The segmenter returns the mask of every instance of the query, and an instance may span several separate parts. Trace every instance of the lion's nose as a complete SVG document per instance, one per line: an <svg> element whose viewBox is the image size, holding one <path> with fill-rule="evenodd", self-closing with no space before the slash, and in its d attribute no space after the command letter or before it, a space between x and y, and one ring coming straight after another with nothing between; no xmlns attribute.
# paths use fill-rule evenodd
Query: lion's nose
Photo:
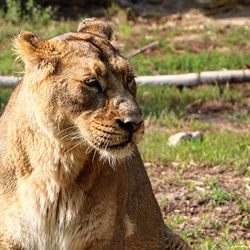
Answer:
<svg viewBox="0 0 250 250"><path fill-rule="evenodd" d="M116 123L118 126L120 128L128 132L133 132L137 130L142 125L143 121L143 119L141 118L136 119L135 117L134 119L130 118L132 119L126 119L124 120L120 119L116 119Z"/></svg>

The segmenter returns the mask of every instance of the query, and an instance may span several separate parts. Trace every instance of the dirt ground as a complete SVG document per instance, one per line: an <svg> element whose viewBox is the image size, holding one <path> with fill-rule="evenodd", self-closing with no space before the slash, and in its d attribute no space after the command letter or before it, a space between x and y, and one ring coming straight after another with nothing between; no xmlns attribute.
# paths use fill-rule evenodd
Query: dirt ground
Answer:
<svg viewBox="0 0 250 250"><path fill-rule="evenodd" d="M199 233L199 237L212 237L219 238L218 229L227 226L229 229L229 235L232 240L239 240L243 239L250 244L250 230L243 224L249 215L248 211L244 211L238 204L237 198L233 198L230 202L216 206L212 204L209 197L204 194L210 189L206 184L206 179L216 179L220 183L220 187L229 192L233 192L248 201L250 200L250 188L249 184L250 178L243 178L233 171L229 171L220 166L198 166L194 165L185 170L181 174L181 181L176 181L176 168L173 166L152 165L148 163L146 165L154 191L162 211L167 224L171 224L172 218L180 215L188 219L177 225L177 233L185 230L191 233L196 231L198 226ZM199 241L195 235L193 241ZM194 183L193 188L189 183ZM204 214L206 214L206 218L204 220Z"/></svg>

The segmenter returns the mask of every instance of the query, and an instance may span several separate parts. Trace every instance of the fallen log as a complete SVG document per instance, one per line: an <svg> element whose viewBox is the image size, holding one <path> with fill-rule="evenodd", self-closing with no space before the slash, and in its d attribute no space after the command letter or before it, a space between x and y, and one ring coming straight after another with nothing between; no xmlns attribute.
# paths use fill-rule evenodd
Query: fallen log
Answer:
<svg viewBox="0 0 250 250"><path fill-rule="evenodd" d="M250 69L244 70L234 70L212 71L208 71L196 73L181 74L175 75L169 75L147 76L140 76L136 78L137 85L172 85L179 86L188 87L206 84L218 84L235 83L239 83L250 82Z"/></svg>
<svg viewBox="0 0 250 250"><path fill-rule="evenodd" d="M0 76L0 87L15 87L21 79L21 77L9 76Z"/></svg>
<svg viewBox="0 0 250 250"><path fill-rule="evenodd" d="M250 72L249 68L244 70L234 70L212 71L208 71L197 73L180 74L174 75L168 75L146 76L140 76L136 77L136 83L139 85L164 85L190 87L199 85L210 84L218 84L235 83L239 83L250 82ZM17 85L21 78L12 76L0 76L0 87L13 87Z"/></svg>

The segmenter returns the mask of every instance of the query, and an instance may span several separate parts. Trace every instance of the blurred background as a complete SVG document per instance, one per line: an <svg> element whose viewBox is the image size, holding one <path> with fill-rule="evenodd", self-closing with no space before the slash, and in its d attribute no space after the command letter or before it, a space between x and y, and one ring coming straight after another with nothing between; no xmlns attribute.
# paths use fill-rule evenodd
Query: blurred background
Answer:
<svg viewBox="0 0 250 250"><path fill-rule="evenodd" d="M215 84L192 87L158 86L139 86L137 98L145 117L146 133L139 147L165 220L168 225L183 236L195 249L250 249L250 130L250 83ZM12 38L19 32L25 30L32 31L44 38L49 38L62 33L76 30L80 20L91 16L108 18L119 35L123 45L123 54L127 55L154 41L159 41L158 45L130 59L137 76L146 75L176 74L217 70L245 70L250 68L250 0L114 0L70 0L36 0L0 0L0 76L8 75L19 76L24 66L14 61L15 56L12 50ZM6 103L13 89L0 87L0 112L3 112ZM185 136L176 135L177 141L173 144L168 138L180 132ZM186 132L198 132L194 138Z"/></svg>

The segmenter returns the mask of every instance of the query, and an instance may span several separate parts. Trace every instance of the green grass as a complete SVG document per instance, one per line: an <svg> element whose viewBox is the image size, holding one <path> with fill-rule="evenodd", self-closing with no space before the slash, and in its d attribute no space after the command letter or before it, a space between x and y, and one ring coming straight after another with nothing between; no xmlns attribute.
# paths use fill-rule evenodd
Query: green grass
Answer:
<svg viewBox="0 0 250 250"><path fill-rule="evenodd" d="M226 118L230 121L235 122L239 122L245 124L250 124L250 115L248 110L242 110L244 111L230 113L226 114L225 115Z"/></svg>
<svg viewBox="0 0 250 250"><path fill-rule="evenodd" d="M250 218L249 217L245 217L243 221L242 220L242 224L246 229L250 229Z"/></svg>
<svg viewBox="0 0 250 250"><path fill-rule="evenodd" d="M228 192L219 186L219 184L217 180L211 179L213 180L209 179L211 180L206 180L205 183L210 189L210 191L205 195L213 202L211 203L215 206L219 206L224 204L232 200L233 199L233 195Z"/></svg>
<svg viewBox="0 0 250 250"><path fill-rule="evenodd" d="M194 89L184 88L181 92L177 87L155 86L154 87L148 86L142 86L138 88L138 95L137 99L144 114L146 116L152 115L158 118L164 114L168 114L172 112L177 115L185 114L188 112L187 107L190 104L198 100L201 102L205 101L214 100L227 101L241 103L243 102L242 94L239 89L230 89L226 86L222 87L216 86L202 86Z"/></svg>
<svg viewBox="0 0 250 250"><path fill-rule="evenodd" d="M184 162L187 166L189 162L193 161L199 164L225 165L242 167L243 170L249 164L250 132L226 131L219 131L211 124L200 119L198 114L192 116L195 118L187 119L190 115L189 105L195 102L204 103L214 101L220 101L220 103L228 103L240 105L245 105L246 100L244 93L240 87L231 89L225 86L223 90L217 86L204 86L193 89L188 89L184 88L181 92L178 88L158 86L156 87L143 86L138 88L138 101L145 117L156 129L152 129L148 131L140 147L144 160L148 162L159 162L167 165L174 161ZM200 130L205 132L204 140L198 141L185 141L176 147L171 147L167 145L168 137L175 132L184 130ZM249 118L248 112L241 111L241 113L237 111L226 112L220 116L231 121L248 124Z"/></svg>
<svg viewBox="0 0 250 250"><path fill-rule="evenodd" d="M151 75L155 73L152 71L152 67L160 74L166 74L185 73L215 70L230 69L240 69L246 64L250 64L250 60L249 55L243 52L235 52L227 54L220 52L215 51L211 52L203 51L198 54L193 54L189 52L185 52L179 55L171 54L167 54L160 56L152 56L140 55L131 60L132 63L133 64L138 75Z"/></svg>
<svg viewBox="0 0 250 250"><path fill-rule="evenodd" d="M168 146L167 142L169 135L166 131L156 131L154 132L148 132L144 139L140 144L140 148L144 161L149 162L161 163L165 165L171 164L171 162L181 162L186 165L193 161L199 164L206 165L221 165L232 166L241 168L245 168L249 163L250 133L239 133L216 131L206 133L203 140L193 141L185 141L174 147Z"/></svg>
<svg viewBox="0 0 250 250"><path fill-rule="evenodd" d="M10 88L5 88L7 89L0 88L0 113L2 113L9 98L12 92L12 89Z"/></svg>
<svg viewBox="0 0 250 250"><path fill-rule="evenodd" d="M233 27L224 31L212 26L207 28L196 41L201 42L209 45L214 43L219 44L219 47L214 49L202 48L197 54L191 50L193 41L189 42L178 42L173 39L178 36L198 34L194 31L190 32L182 30L186 27L168 28L162 31L156 25L155 29L149 31L147 25L131 23L124 18L124 15L120 14L122 16L121 21L114 24L115 29L120 33L121 40L125 45L125 50L124 54L128 54L132 49L139 48L152 41L159 40L160 44L153 54L139 55L131 59L131 62L134 66L137 75L168 74L203 71L208 70L235 69L241 69L243 65L250 64L249 54L250 48L250 31L247 27L237 28ZM12 13L17 6L11 7L9 12L5 15L0 15L1 22L0 27L0 51L1 57L0 74L11 74L18 69L20 67L12 64L13 58L11 55L11 41L12 37L21 31L26 30L32 31L44 38L48 38L70 31L76 30L78 23L85 17L79 17L79 20L72 21L63 19L56 21L52 19L53 11L49 9L43 11L30 0L28 10L29 15L12 21ZM220 50L221 46L229 49L226 53ZM216 37L215 41L210 37ZM238 49L243 47L244 45L244 50ZM16 1L9 0L13 3Z"/></svg>
<svg viewBox="0 0 250 250"><path fill-rule="evenodd" d="M209 217L209 215L205 213L196 225L192 232L185 229L181 232L183 238L191 244L192 244L194 250L219 250L223 249L230 250L241 250L248 249L248 244L241 240L233 240L228 233L229 229L228 227L221 224L217 224L213 222L213 218ZM176 216L167 218L166 221L172 228L176 227L176 225L181 224L185 221L187 223L190 218L188 216L176 215ZM209 228L214 227L215 230L221 230L223 227L223 233L221 236L214 238L207 237L203 235L201 229L205 227L205 228Z"/></svg>
<svg viewBox="0 0 250 250"><path fill-rule="evenodd" d="M231 45L233 48L233 46L246 45L250 45L250 34L249 29L245 29L244 27L239 27L238 29L234 29L230 31L228 29L225 34L221 34L224 38L225 43Z"/></svg>
<svg viewBox="0 0 250 250"><path fill-rule="evenodd" d="M17 70L21 68L16 65L15 65L14 61L15 57L12 51L10 50L6 50L0 53L0 69L2 75L15 74L14 70L15 71L19 71Z"/></svg>
<svg viewBox="0 0 250 250"><path fill-rule="evenodd" d="M243 241L241 240L233 240L230 238L224 235L220 237L215 241L214 240L210 238L206 238L204 239L204 243L199 246L200 247L195 247L194 250L219 250L223 249L230 250L245 250L249 249L249 245Z"/></svg>

